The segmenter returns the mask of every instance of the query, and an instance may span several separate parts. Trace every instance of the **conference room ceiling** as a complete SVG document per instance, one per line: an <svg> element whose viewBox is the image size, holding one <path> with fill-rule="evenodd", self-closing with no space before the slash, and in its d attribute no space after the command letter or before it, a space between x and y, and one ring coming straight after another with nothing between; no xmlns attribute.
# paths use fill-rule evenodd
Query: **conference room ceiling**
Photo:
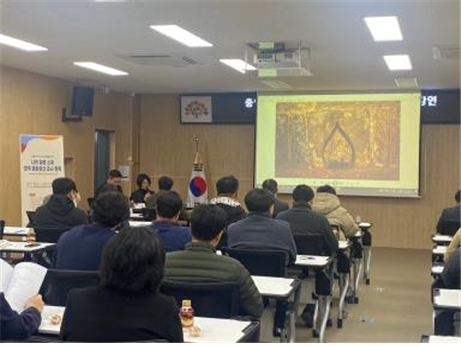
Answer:
<svg viewBox="0 0 461 346"><path fill-rule="evenodd" d="M243 58L247 42L272 41L303 41L311 50L311 69L314 76L277 78L291 86L293 90L322 91L396 90L395 78L417 78L420 88L460 88L460 59L433 59L433 46L438 45L460 48L460 1L324 1L283 2L257 1L167 1L40 1L1 1L0 33L47 47L49 51L29 53L5 46L0 46L1 64L47 75L94 85L107 85L111 90L142 93L168 93L224 91L274 91L251 73L244 75L220 63L219 58ZM363 20L367 16L397 16L403 33L403 42L374 42ZM150 29L153 24L178 24L215 45L209 48L188 48ZM138 65L120 57L129 55L166 55L183 56L196 60L198 64L180 67ZM110 77L75 66L73 61L93 61L128 72L128 76ZM413 71L389 71L382 57L388 54L410 54Z"/></svg>

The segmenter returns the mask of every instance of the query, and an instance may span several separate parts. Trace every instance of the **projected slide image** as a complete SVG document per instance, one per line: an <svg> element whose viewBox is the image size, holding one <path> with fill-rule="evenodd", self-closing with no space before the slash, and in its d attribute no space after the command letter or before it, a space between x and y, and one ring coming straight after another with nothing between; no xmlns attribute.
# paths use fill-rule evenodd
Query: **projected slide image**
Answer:
<svg viewBox="0 0 461 346"><path fill-rule="evenodd" d="M276 176L290 178L300 177L338 179L399 180L400 164L400 101L337 101L333 102L279 102L276 106L276 153L275 158Z"/></svg>

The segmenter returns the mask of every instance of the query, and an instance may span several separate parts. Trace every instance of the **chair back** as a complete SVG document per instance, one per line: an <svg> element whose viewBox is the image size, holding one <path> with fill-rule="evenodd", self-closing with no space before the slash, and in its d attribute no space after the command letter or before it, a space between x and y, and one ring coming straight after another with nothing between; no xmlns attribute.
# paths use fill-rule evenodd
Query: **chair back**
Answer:
<svg viewBox="0 0 461 346"><path fill-rule="evenodd" d="M57 243L62 234L63 234L69 230L69 229L52 228L40 227L34 227L34 231L36 236L36 241L38 242L53 243Z"/></svg>
<svg viewBox="0 0 461 346"><path fill-rule="evenodd" d="M156 209L152 208L142 208L142 213L144 221L154 221L156 218Z"/></svg>
<svg viewBox="0 0 461 346"><path fill-rule="evenodd" d="M287 258L288 254L286 252L279 250L270 250L248 249L233 249L225 247L221 249L222 253L236 259L244 265L250 273L252 275L278 277L285 277L287 274Z"/></svg>
<svg viewBox="0 0 461 346"><path fill-rule="evenodd" d="M204 283L172 281L164 280L160 289L163 294L174 297L178 306L181 307L183 299L191 300L193 309L195 310L195 315L204 317L225 318L230 318L239 314L239 308L240 304L239 297L239 289L237 283L218 283L214 282L210 283Z"/></svg>
<svg viewBox="0 0 461 346"><path fill-rule="evenodd" d="M77 288L81 288L95 286L99 284L99 271L85 271L63 270L57 270L49 269L47 273L40 289L40 293L42 294L44 302L48 305L61 306L65 306L67 301L67 296L70 290Z"/></svg>
<svg viewBox="0 0 461 346"><path fill-rule="evenodd" d="M0 240L3 239L4 234L5 222L4 220L0 220Z"/></svg>
<svg viewBox="0 0 461 346"><path fill-rule="evenodd" d="M293 236L297 249L297 253L301 255L308 255L321 256L330 255L326 250L326 240L324 234L294 234Z"/></svg>
<svg viewBox="0 0 461 346"><path fill-rule="evenodd" d="M29 224L32 228L34 223L34 221L33 220L36 213L35 211L26 211L27 216L29 221Z"/></svg>
<svg viewBox="0 0 461 346"><path fill-rule="evenodd" d="M460 227L461 222L459 221L442 221L442 232L439 233L441 234L450 236L454 236L457 231Z"/></svg>

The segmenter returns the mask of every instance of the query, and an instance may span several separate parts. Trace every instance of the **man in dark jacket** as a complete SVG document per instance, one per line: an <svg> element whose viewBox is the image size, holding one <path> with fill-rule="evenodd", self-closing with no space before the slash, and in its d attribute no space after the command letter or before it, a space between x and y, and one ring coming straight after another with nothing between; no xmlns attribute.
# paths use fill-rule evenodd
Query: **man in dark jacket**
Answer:
<svg viewBox="0 0 461 346"><path fill-rule="evenodd" d="M4 294L0 292L0 340L22 340L28 338L37 331L41 323L41 313L43 309L44 303L40 295L35 295L28 299L26 303L25 308L20 314L13 310L5 298Z"/></svg>
<svg viewBox="0 0 461 346"><path fill-rule="evenodd" d="M457 204L455 206L443 209L442 213L438 221L436 229L438 233L453 236L460 227L461 211L461 206L460 202L461 198L461 190L458 190L455 195L455 200Z"/></svg>
<svg viewBox="0 0 461 346"><path fill-rule="evenodd" d="M278 250L286 252L287 256L287 264L296 262L297 251L293 236L290 229L290 225L285 221L273 219L272 215L274 208L275 197L269 190L256 188L248 192L245 197L245 203L249 213L247 217L229 226L227 233L228 235L228 244L229 248L242 249ZM285 320L285 316L287 308L286 302L277 302L274 320L273 336L280 336L280 332Z"/></svg>
<svg viewBox="0 0 461 346"><path fill-rule="evenodd" d="M39 228L49 228L62 230L69 229L75 226L88 223L88 219L86 213L76 207L76 204L79 198L75 182L68 178L58 178L53 181L52 186L53 194L45 205L38 207L33 217L32 226Z"/></svg>
<svg viewBox="0 0 461 346"><path fill-rule="evenodd" d="M296 248L289 224L285 221L272 219L272 214L274 207L275 198L272 193L267 190L257 188L248 192L245 197L245 203L249 213L247 217L229 226L227 233L228 237L228 247L238 249L255 249L278 250L285 251L287 255L287 264L295 263L297 252Z"/></svg>
<svg viewBox="0 0 461 346"><path fill-rule="evenodd" d="M291 230L294 234L323 235L325 240L325 248L319 250L327 255L332 255L338 248L338 242L334 234L331 226L326 217L323 216L313 211L312 206L314 195L314 191L308 185L299 185L294 188L292 196L294 201L292 209L287 210L277 215L277 219L287 221L290 225Z"/></svg>
<svg viewBox="0 0 461 346"><path fill-rule="evenodd" d="M237 198L239 183L238 179L235 176L231 175L229 176L225 176L221 178L217 181L216 186L218 196L210 201L210 203L218 206L223 209L226 213L226 228L231 224L236 222L246 217L246 212L241 206ZM219 249L227 246L227 235L225 229L223 235L217 247Z"/></svg>
<svg viewBox="0 0 461 346"><path fill-rule="evenodd" d="M275 218L279 213L289 209L289 204L277 198L278 188L278 184L276 180L272 179L267 179L262 183L262 188L263 188L269 191L274 194L275 199L273 217Z"/></svg>
<svg viewBox="0 0 461 346"><path fill-rule="evenodd" d="M458 248L450 257L447 263L445 263L441 278L444 288L449 289L458 289L459 291L461 285L460 280L461 248ZM450 336L455 335L454 320L454 315L456 311L440 311L435 316L435 321L434 326L436 335L445 335Z"/></svg>
<svg viewBox="0 0 461 346"><path fill-rule="evenodd" d="M106 182L97 187L94 197L96 198L100 193L103 193L103 188L104 190L106 185L111 185L115 186L120 193L124 193L123 192L121 185L122 179L122 175L120 171L116 169L112 169L108 174L108 176Z"/></svg>
<svg viewBox="0 0 461 346"><path fill-rule="evenodd" d="M240 297L240 306L241 314L248 315L258 318L262 315L263 309L262 298L254 282L246 268L238 261L230 257L217 255L215 252L215 247L218 242L224 228L226 220L226 215L224 211L218 207L213 205L200 205L195 207L191 215L192 243L188 244L185 250L168 253L166 258L165 271L165 277L171 281L211 283L216 282L234 282L238 284Z"/></svg>
<svg viewBox="0 0 461 346"><path fill-rule="evenodd" d="M54 268L65 270L89 270L87 271L99 270L101 260L102 252L106 244L124 224L126 224L130 214L129 203L128 198L119 192L109 191L100 194L93 203L92 218L94 224L88 225L81 225L74 228L63 234L60 238L56 246Z"/></svg>
<svg viewBox="0 0 461 346"><path fill-rule="evenodd" d="M181 198L177 192L173 191L165 192L159 195L157 199L157 218L154 224L154 228L157 230L159 238L161 239L166 252L184 250L186 244L192 241L191 233L189 228L181 226L178 223L180 212L183 206Z"/></svg>

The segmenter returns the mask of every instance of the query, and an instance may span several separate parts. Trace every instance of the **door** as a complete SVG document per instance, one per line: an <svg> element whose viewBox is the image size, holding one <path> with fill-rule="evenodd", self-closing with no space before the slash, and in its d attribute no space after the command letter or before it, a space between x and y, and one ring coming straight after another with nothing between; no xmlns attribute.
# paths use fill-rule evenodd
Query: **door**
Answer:
<svg viewBox="0 0 461 346"><path fill-rule="evenodd" d="M94 179L94 190L96 190L99 186L105 182L110 169L111 159L111 131L103 130L95 130L95 146Z"/></svg>

